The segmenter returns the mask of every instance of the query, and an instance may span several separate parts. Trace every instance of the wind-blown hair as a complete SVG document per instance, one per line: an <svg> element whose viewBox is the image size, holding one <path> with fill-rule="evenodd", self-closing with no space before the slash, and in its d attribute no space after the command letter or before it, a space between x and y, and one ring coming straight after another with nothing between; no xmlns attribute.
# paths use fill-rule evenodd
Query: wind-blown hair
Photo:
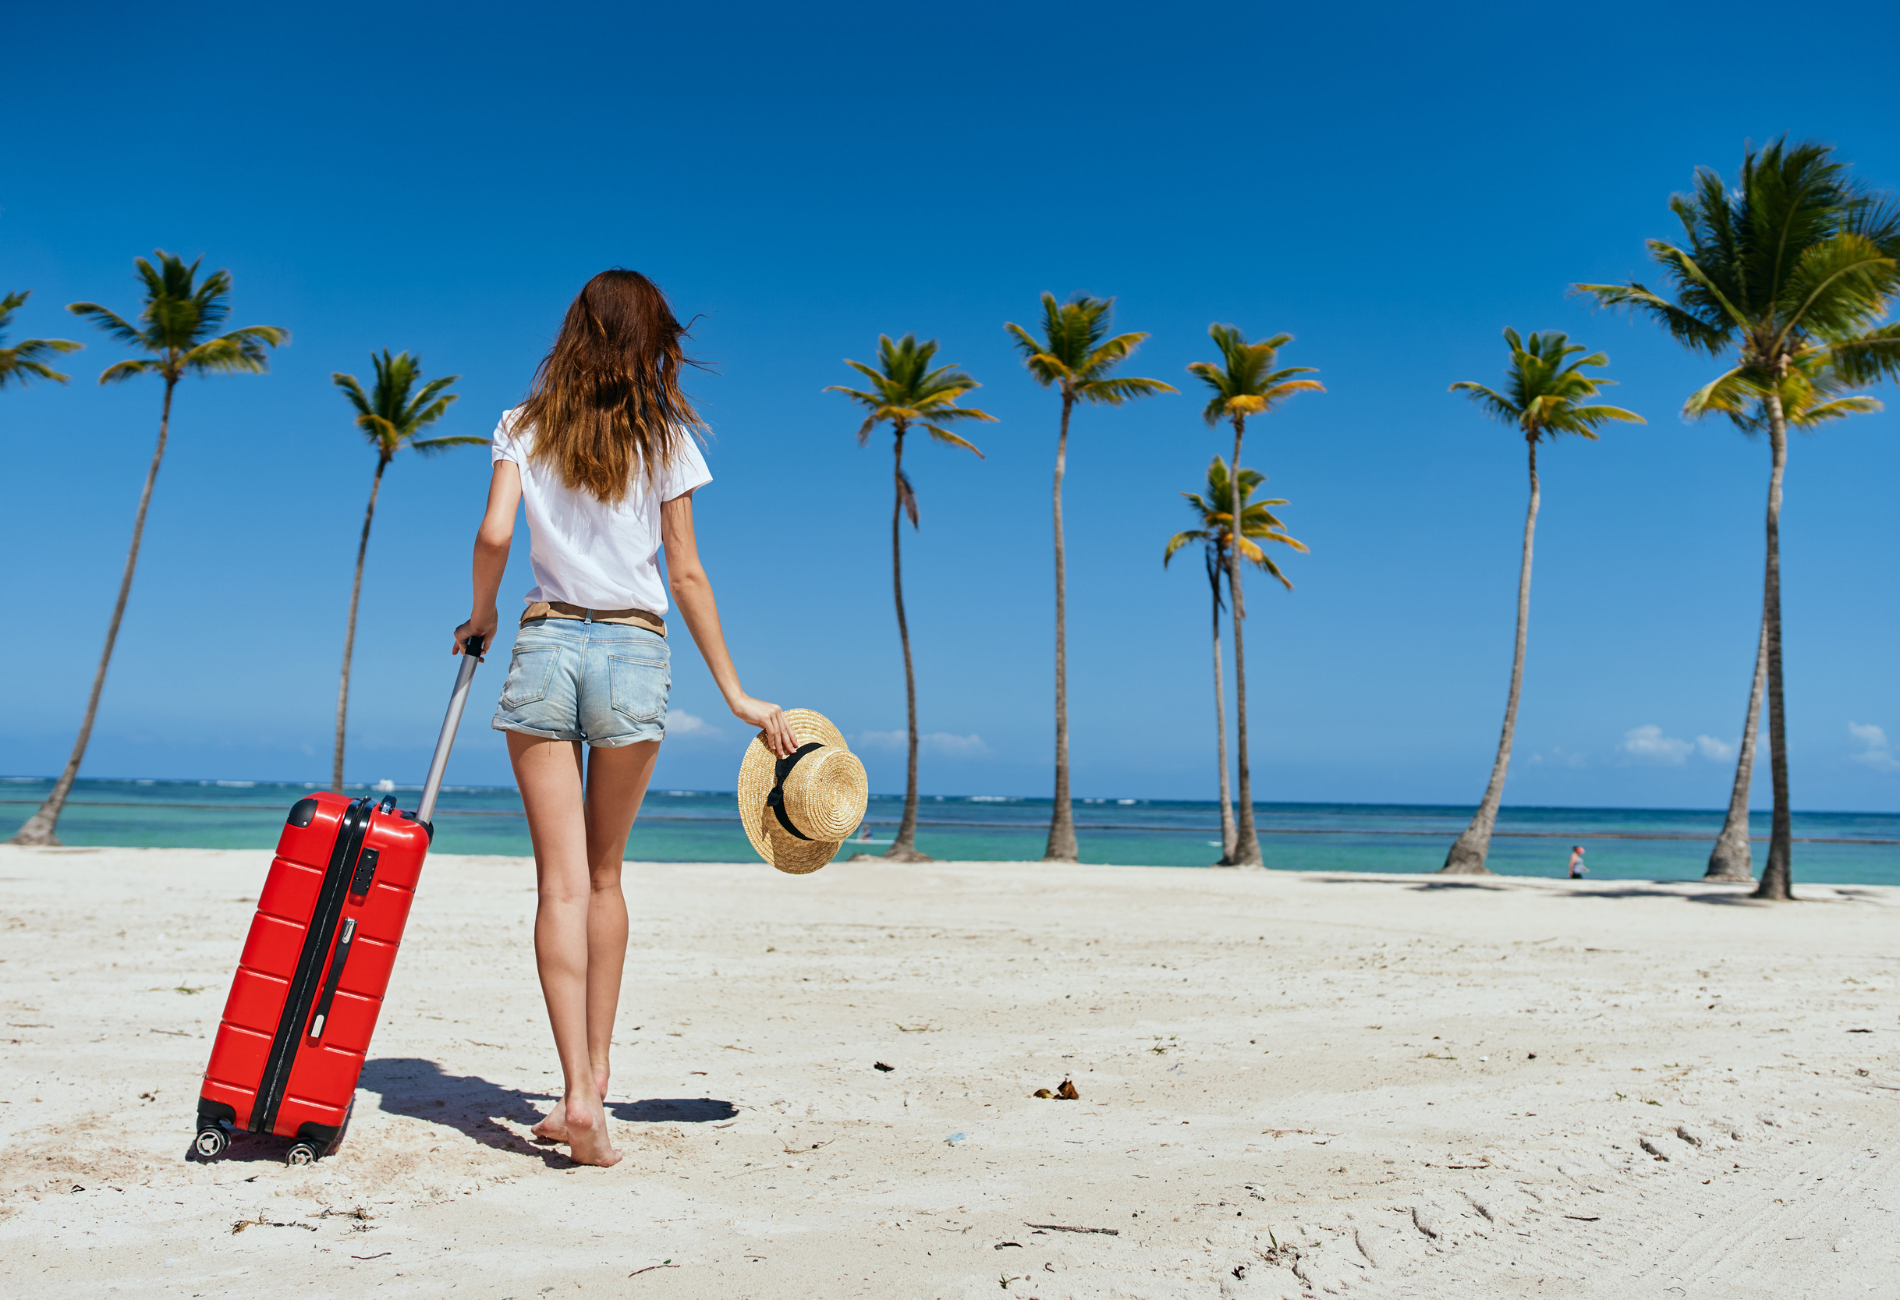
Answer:
<svg viewBox="0 0 1900 1300"><path fill-rule="evenodd" d="M573 301L550 351L539 366L530 392L516 413L515 428L534 431L529 459L540 465L552 466L571 489L585 492L606 504L618 504L632 487L636 468L647 483L673 463L701 421L679 386L680 368L689 363L680 346L686 329L677 321L663 292L644 275L617 267L594 276Z"/></svg>

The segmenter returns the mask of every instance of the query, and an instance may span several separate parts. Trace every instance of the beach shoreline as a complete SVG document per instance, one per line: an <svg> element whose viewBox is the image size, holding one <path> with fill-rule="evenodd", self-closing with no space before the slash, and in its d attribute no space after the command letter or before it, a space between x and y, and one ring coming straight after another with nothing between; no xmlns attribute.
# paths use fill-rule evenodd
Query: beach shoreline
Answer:
<svg viewBox="0 0 1900 1300"><path fill-rule="evenodd" d="M1738 884L992 863L836 862L810 878L785 877L758 863L628 864L634 926L610 1110L626 1160L610 1171L582 1170L526 1138L556 1079L531 957L532 863L515 857L438 855L429 860L345 1145L313 1169L288 1169L273 1139L243 1137L217 1162L186 1160L197 1080L268 855L256 850L2 848L6 936L0 1230L20 1293L240 1294L262 1284L295 1295L589 1292L780 1297L993 1295L1037 1296L1582 1295L1832 1296L1862 1293L1900 1267L1891 1217L1900 1206L1894 887L1797 883L1798 906L1753 903ZM1032 1098L1069 1077L1079 1101Z"/></svg>

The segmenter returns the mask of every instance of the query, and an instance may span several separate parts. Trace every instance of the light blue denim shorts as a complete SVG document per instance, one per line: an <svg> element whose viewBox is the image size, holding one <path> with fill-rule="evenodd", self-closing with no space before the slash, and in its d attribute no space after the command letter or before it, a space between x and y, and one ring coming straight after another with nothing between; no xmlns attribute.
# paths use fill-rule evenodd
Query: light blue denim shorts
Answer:
<svg viewBox="0 0 1900 1300"><path fill-rule="evenodd" d="M614 747L664 738L670 682L670 648L663 637L641 626L548 618L528 621L519 630L492 728L550 739L585 742L591 746Z"/></svg>

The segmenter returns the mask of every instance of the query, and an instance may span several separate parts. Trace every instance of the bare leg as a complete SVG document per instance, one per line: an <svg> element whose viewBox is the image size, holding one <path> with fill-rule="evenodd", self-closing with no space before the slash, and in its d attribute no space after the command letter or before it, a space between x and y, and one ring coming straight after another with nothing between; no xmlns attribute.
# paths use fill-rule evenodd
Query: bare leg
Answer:
<svg viewBox="0 0 1900 1300"><path fill-rule="evenodd" d="M606 1166L620 1159L609 1140L606 1115L590 1058L587 1016L589 911L592 895L582 790L581 746L576 742L552 741L510 732L507 738L516 778L524 803L537 863L538 897L535 932L537 964L564 1079L563 1135L576 1162Z"/></svg>
<svg viewBox="0 0 1900 1300"><path fill-rule="evenodd" d="M628 940L628 915L620 882L627 837L641 805L659 754L660 741L591 749L587 763L585 821L591 892L588 917L588 967L587 1012L589 1057L602 1098L606 1097L610 1074L609 1057Z"/></svg>

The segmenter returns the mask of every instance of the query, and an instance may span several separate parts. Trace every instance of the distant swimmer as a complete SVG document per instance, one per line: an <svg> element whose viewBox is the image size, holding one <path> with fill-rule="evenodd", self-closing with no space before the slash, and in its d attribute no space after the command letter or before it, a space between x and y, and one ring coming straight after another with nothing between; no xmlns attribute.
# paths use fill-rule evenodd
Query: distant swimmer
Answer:
<svg viewBox="0 0 1900 1300"><path fill-rule="evenodd" d="M1584 862L1585 849L1579 845L1573 847L1568 864L1568 875L1571 880L1580 879L1588 875L1588 869Z"/></svg>

